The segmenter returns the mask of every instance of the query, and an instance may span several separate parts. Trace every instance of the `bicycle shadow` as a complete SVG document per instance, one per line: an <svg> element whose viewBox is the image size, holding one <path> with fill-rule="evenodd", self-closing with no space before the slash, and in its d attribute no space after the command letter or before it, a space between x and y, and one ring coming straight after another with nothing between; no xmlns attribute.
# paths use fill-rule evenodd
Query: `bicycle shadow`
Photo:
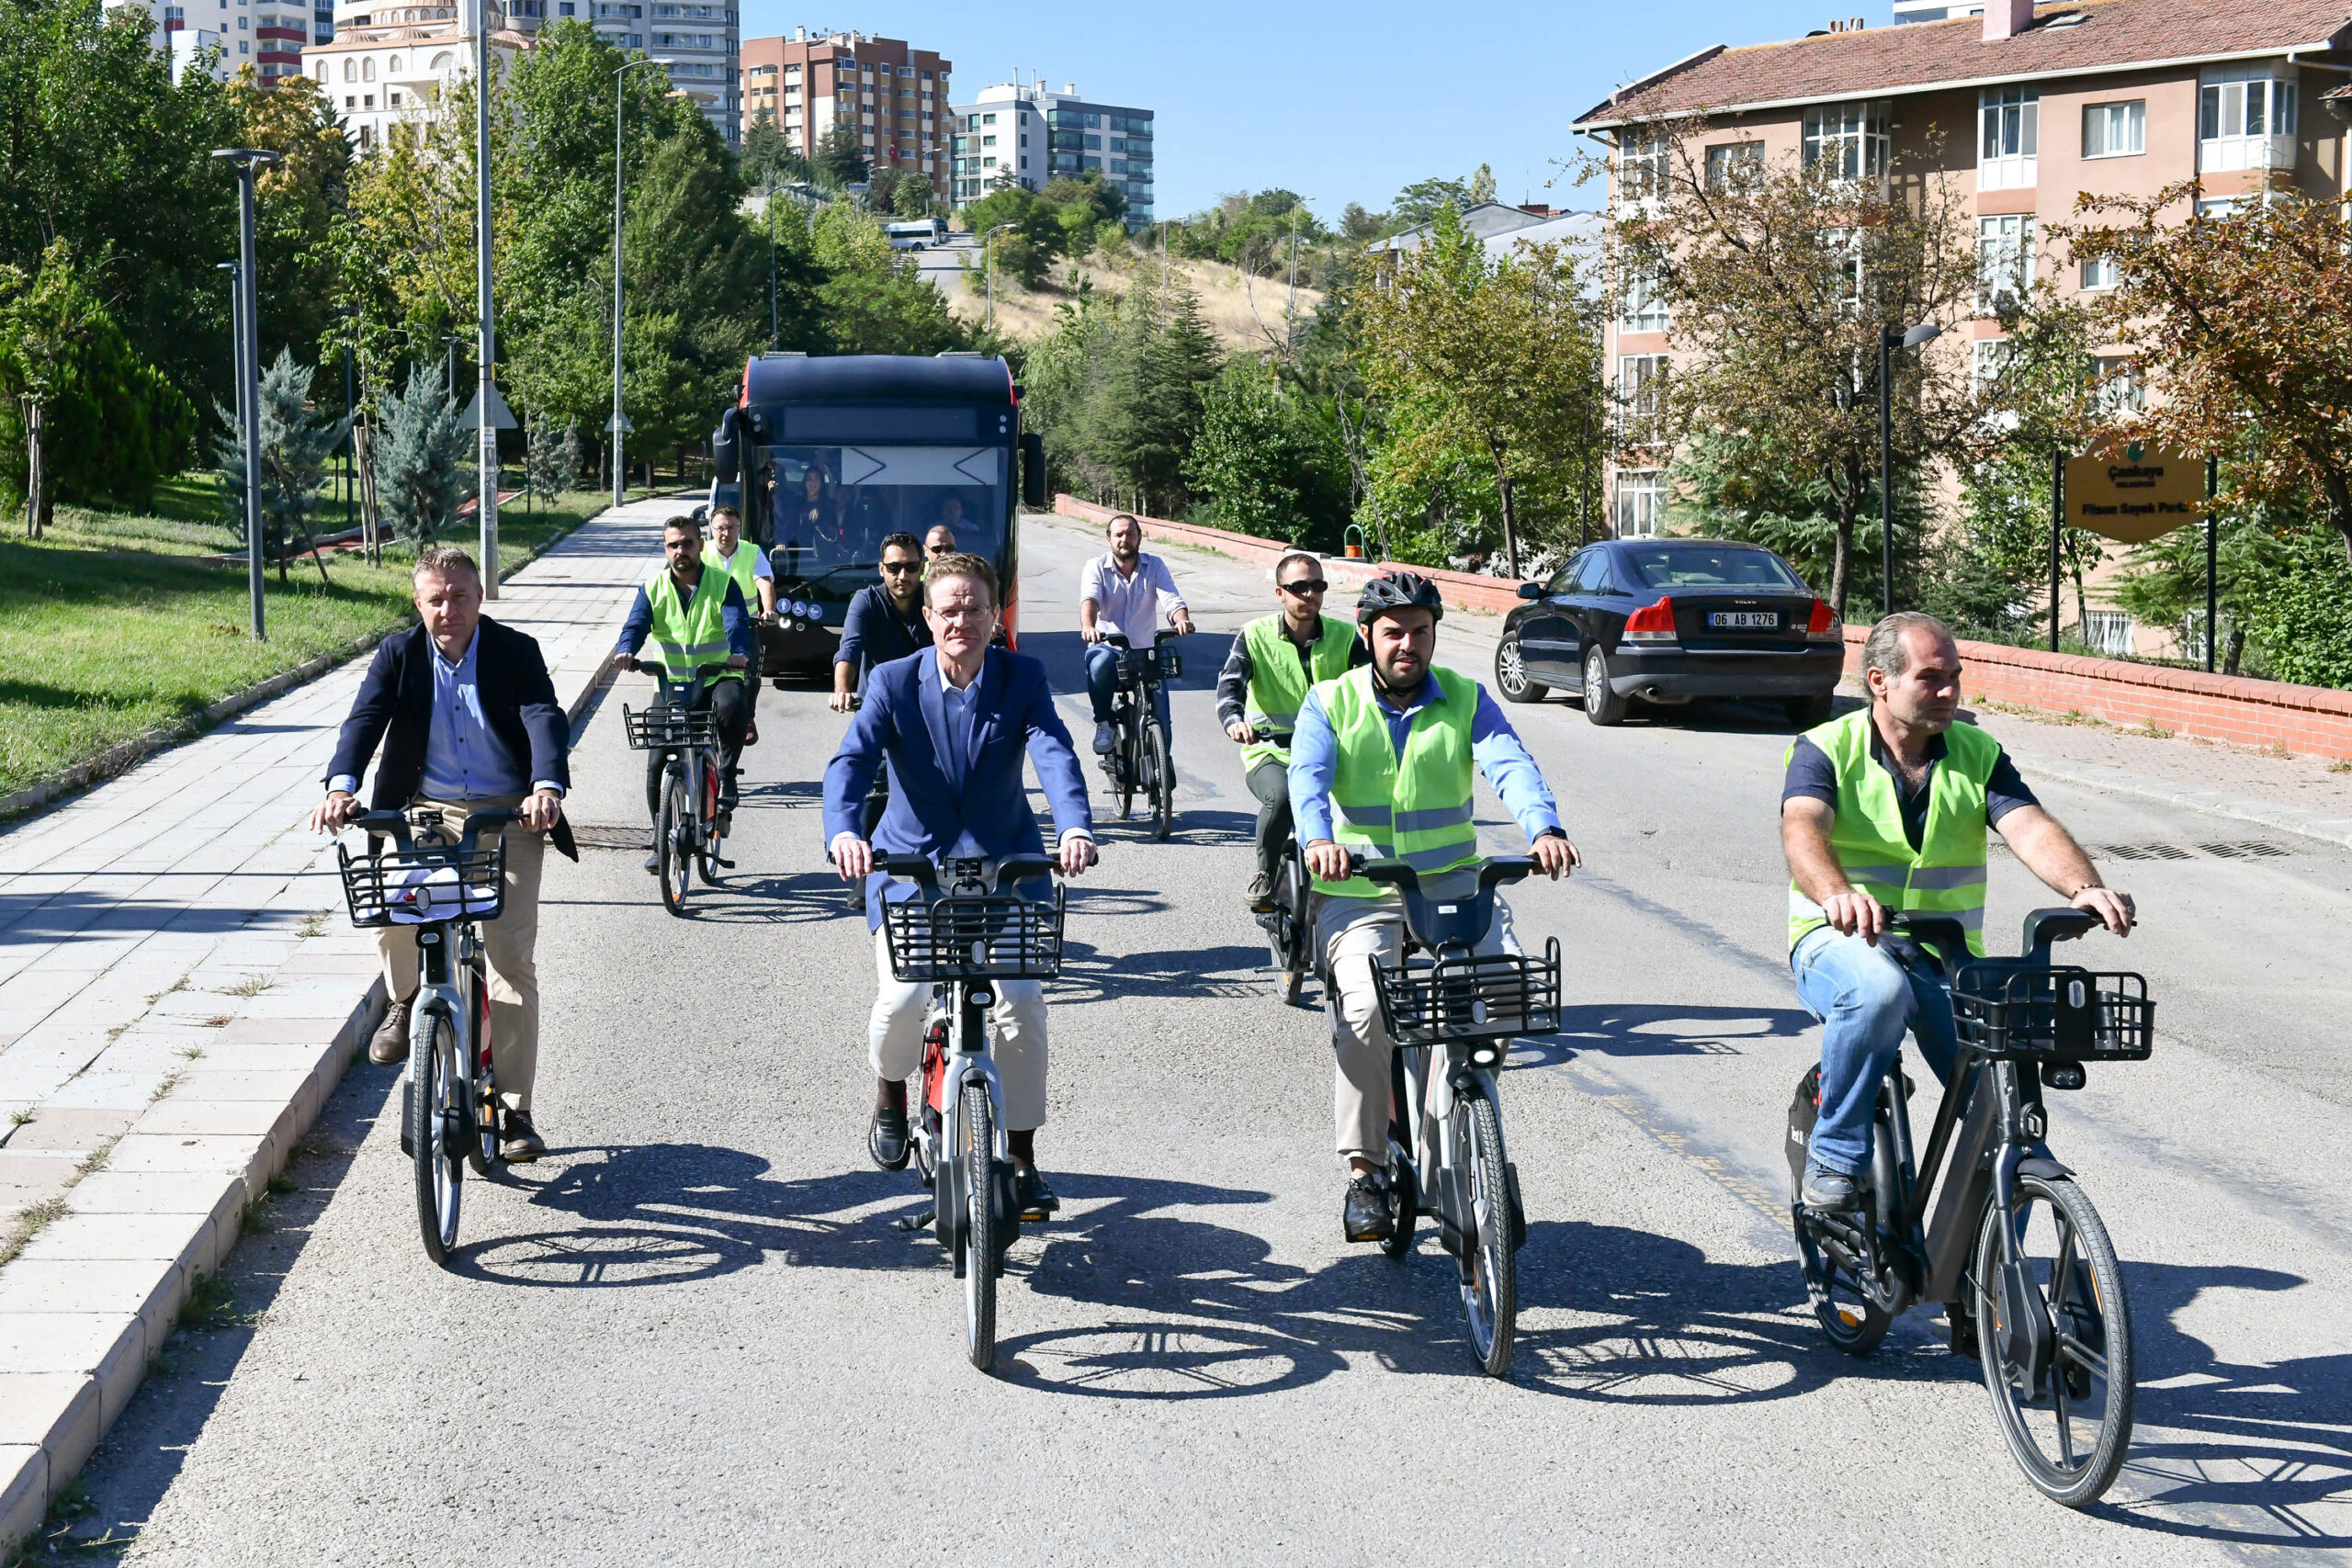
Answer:
<svg viewBox="0 0 2352 1568"><path fill-rule="evenodd" d="M1639 1003L1600 1003L1563 1006L1558 1034L1568 1045L1615 1057L1677 1055L1737 1055L1748 1043L1797 1038L1816 1026L1813 1015L1795 1008L1751 1008Z"/></svg>
<svg viewBox="0 0 2352 1568"><path fill-rule="evenodd" d="M2123 1266L2140 1344L2137 1418L2122 1483L2137 1496L2103 1500L2086 1512L2149 1530L2213 1541L2313 1550L2352 1547L2352 1350L2288 1357L2272 1361L2230 1359L2180 1323L2207 1291L2278 1294L2311 1285L2301 1274L2251 1267L2194 1267L2127 1261Z"/></svg>
<svg viewBox="0 0 2352 1568"><path fill-rule="evenodd" d="M1264 947L1231 945L1145 953L1107 953L1065 935L1060 973L1052 984L1054 996L1079 1003L1130 997L1256 998L1267 994L1266 953Z"/></svg>

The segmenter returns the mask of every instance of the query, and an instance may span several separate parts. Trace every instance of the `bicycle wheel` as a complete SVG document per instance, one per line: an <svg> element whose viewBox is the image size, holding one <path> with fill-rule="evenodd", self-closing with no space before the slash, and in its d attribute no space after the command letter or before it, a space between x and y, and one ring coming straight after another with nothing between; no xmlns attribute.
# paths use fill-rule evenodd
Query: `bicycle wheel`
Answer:
<svg viewBox="0 0 2352 1568"><path fill-rule="evenodd" d="M1461 1287L1474 1358L1487 1375L1498 1378L1507 1374L1513 1351L1517 1299L1510 1190L1497 1106L1479 1089L1458 1098L1453 1113L1454 1143L1464 1163L1455 1178L1466 1184L1467 1209L1476 1232L1463 1238L1469 1278Z"/></svg>
<svg viewBox="0 0 2352 1568"><path fill-rule="evenodd" d="M1282 998L1286 1005L1297 1005L1312 960L1313 926L1310 918L1310 887L1302 863L1295 848L1283 861L1277 874L1277 910L1270 934Z"/></svg>
<svg viewBox="0 0 2352 1568"><path fill-rule="evenodd" d="M465 1083L449 1021L436 1010L422 1013L413 1040L407 1086L413 1138L413 1152L420 1228L426 1254L437 1265L446 1267L458 1233L464 1152L456 1134Z"/></svg>
<svg viewBox="0 0 2352 1568"><path fill-rule="evenodd" d="M1118 799L1120 818L1124 821L1131 818L1139 765L1139 756L1128 721L1130 715L1123 712L1115 721L1118 730L1113 754L1117 765L1114 771L1114 785Z"/></svg>
<svg viewBox="0 0 2352 1568"><path fill-rule="evenodd" d="M490 1178L498 1160L500 1138L494 1096L492 1091L491 1032L490 1003L486 974L478 962L469 966L471 994L474 998L472 1048L476 1061L465 1091L470 1134L467 1140L467 1160L477 1177Z"/></svg>
<svg viewBox="0 0 2352 1568"><path fill-rule="evenodd" d="M1144 722L1143 752L1144 771L1153 818L1153 836L1157 841L1167 841L1172 829L1172 807L1173 779L1165 734L1156 720L1147 718Z"/></svg>
<svg viewBox="0 0 2352 1568"><path fill-rule="evenodd" d="M1408 1101L1406 1092L1407 1057L1413 1056L1416 1071L1421 1065L1422 1053L1399 1050L1391 1052L1391 1115L1389 1124L1390 1153L1387 1169L1391 1234L1380 1243L1384 1254L1393 1260L1402 1260L1411 1256L1419 1212L1417 1174L1411 1161L1413 1134L1403 1119Z"/></svg>
<svg viewBox="0 0 2352 1568"><path fill-rule="evenodd" d="M968 1357L977 1370L990 1371L995 1351L998 1240L993 1190L993 1111L984 1080L976 1077L962 1087L956 1100L956 1124L954 1155L963 1178L965 1208L964 1268L965 1324Z"/></svg>
<svg viewBox="0 0 2352 1568"><path fill-rule="evenodd" d="M683 903L690 885L692 872L691 856L692 812L686 781L682 770L673 765L665 775L665 784L656 832L661 895L664 907L673 915L684 916Z"/></svg>
<svg viewBox="0 0 2352 1568"><path fill-rule="evenodd" d="M700 874L706 886L716 886L718 882L721 814L718 806L719 795L719 771L715 760L706 757L702 809L695 826L699 845L696 855Z"/></svg>
<svg viewBox="0 0 2352 1568"><path fill-rule="evenodd" d="M1973 1280L1981 1363L1999 1426L2011 1452L2037 1490L2067 1506L2085 1507L2109 1488L2123 1464L2133 1419L2135 1377L2132 1339L2120 1263L2095 1208L2072 1180L2019 1175L2013 1215L2017 1264L2009 1270L2001 1262L2002 1210L1988 1203L1980 1231Z"/></svg>

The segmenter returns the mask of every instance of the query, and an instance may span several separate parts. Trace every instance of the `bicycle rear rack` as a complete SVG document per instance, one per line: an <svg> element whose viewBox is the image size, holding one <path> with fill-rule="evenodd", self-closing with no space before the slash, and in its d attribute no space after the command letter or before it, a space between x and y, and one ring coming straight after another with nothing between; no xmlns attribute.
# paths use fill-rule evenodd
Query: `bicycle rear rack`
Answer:
<svg viewBox="0 0 2352 1568"><path fill-rule="evenodd" d="M376 851L355 859L345 845L337 845L341 878L352 921L362 929L455 919L494 920L503 913L504 846L502 836L464 853L454 846L427 845Z"/></svg>
<svg viewBox="0 0 2352 1568"><path fill-rule="evenodd" d="M1394 1043L1409 1046L1553 1033L1559 1028L1561 966L1558 941L1548 938L1542 960L1516 954L1465 955L1449 953L1430 962L1374 965L1384 1022Z"/></svg>
<svg viewBox="0 0 2352 1568"><path fill-rule="evenodd" d="M1050 904L1010 895L950 895L929 902L918 897L882 904L894 976L904 983L933 983L989 979L1056 977L1060 964L1064 922L1064 891L1057 886Z"/></svg>

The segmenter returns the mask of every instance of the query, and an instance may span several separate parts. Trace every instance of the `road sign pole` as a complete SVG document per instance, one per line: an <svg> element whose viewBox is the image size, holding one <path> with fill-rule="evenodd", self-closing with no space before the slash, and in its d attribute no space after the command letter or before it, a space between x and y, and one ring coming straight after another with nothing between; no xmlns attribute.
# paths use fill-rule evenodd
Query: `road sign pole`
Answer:
<svg viewBox="0 0 2352 1568"><path fill-rule="evenodd" d="M492 288L492 210L489 98L492 89L492 51L489 0L477 0L474 13L477 28L476 115L478 291L479 475L480 573L485 600L495 601L500 597L498 509L498 422L493 418L495 348Z"/></svg>
<svg viewBox="0 0 2352 1568"><path fill-rule="evenodd" d="M2218 492L2218 457L2209 457L2207 468L2207 507L2205 522L2206 569L2205 671L2211 674L2216 668L2216 648L2218 639L2217 602L2217 537L2218 519L2212 503Z"/></svg>
<svg viewBox="0 0 2352 1568"><path fill-rule="evenodd" d="M2064 491L2066 454L2062 450L2053 454L2052 475L2052 495L2050 549L2051 616L2050 650L2054 654L2060 650L2061 592L2061 534L2064 519Z"/></svg>

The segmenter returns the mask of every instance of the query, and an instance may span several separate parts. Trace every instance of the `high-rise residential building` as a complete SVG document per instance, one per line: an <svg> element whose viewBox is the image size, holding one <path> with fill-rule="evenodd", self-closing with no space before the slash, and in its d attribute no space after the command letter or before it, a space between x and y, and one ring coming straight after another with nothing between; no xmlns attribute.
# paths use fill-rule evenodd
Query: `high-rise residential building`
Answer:
<svg viewBox="0 0 2352 1568"><path fill-rule="evenodd" d="M773 113L789 146L803 157L813 158L820 142L836 123L854 126L872 169L922 174L939 190L944 190L950 62L899 40L850 32L817 33L797 28L793 35L743 40L741 52L740 129L746 131L763 111Z"/></svg>
<svg viewBox="0 0 2352 1568"><path fill-rule="evenodd" d="M322 6L313 11L313 0L109 0L107 13L139 18L149 29L152 48L171 58L174 79L178 80L207 50L217 49L210 73L224 81L248 64L264 82L300 73L302 51L309 43L328 41L333 36L333 11Z"/></svg>
<svg viewBox="0 0 2352 1568"><path fill-rule="evenodd" d="M970 205L1003 184L1037 190L1057 175L1080 178L1091 172L1122 191L1127 203L1126 224L1132 231L1153 222L1154 115L1152 110L1092 102L1080 96L1073 83L1056 92L1035 81L986 85L971 103L956 107L951 196L956 207Z"/></svg>

